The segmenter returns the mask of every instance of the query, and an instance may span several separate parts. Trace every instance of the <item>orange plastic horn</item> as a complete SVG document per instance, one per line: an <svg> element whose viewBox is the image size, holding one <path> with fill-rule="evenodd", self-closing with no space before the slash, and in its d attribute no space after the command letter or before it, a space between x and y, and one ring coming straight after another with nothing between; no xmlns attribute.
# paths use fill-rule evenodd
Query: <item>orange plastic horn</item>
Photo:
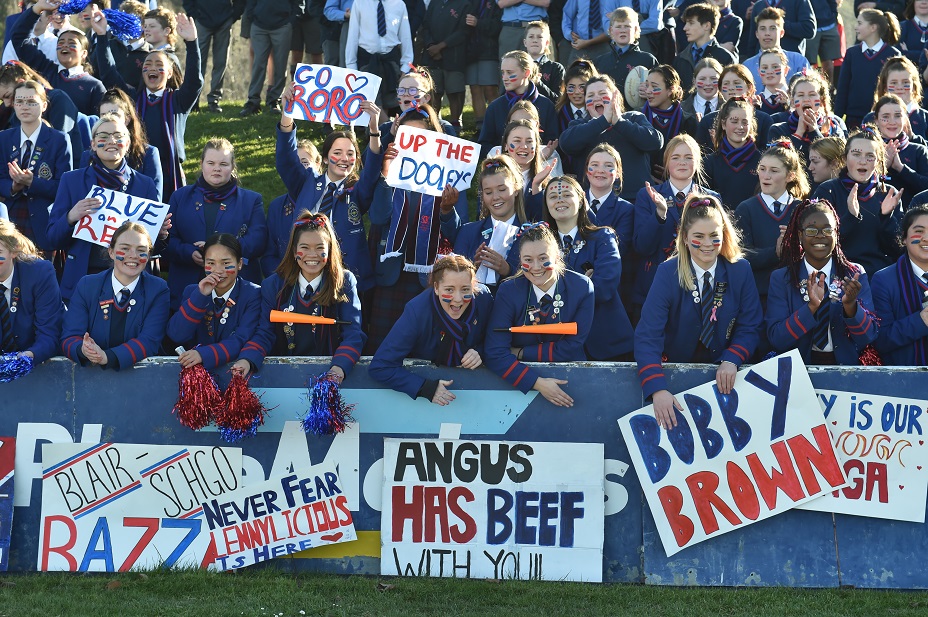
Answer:
<svg viewBox="0 0 928 617"><path fill-rule="evenodd" d="M566 323L545 324L522 326L517 326L509 328L496 329L496 331L508 331L514 333L539 334L558 335L576 335L578 331L578 327L576 322L564 322Z"/></svg>
<svg viewBox="0 0 928 617"><path fill-rule="evenodd" d="M330 318L285 311L271 310L270 315L270 321L273 323L293 323L317 325L335 325L333 324L347 325L351 322L337 320Z"/></svg>

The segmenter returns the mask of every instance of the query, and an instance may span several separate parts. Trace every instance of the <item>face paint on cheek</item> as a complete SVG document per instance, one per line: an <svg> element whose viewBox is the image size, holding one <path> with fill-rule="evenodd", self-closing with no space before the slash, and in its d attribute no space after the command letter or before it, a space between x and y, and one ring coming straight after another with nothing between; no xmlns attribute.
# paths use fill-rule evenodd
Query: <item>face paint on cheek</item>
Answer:
<svg viewBox="0 0 928 617"><path fill-rule="evenodd" d="M690 243L691 247L697 250L701 249L702 245L700 241L696 240L691 240Z"/></svg>
<svg viewBox="0 0 928 617"><path fill-rule="evenodd" d="M507 148L508 152L512 153L515 152L515 151L517 147L515 144L511 143L507 145Z"/></svg>
<svg viewBox="0 0 928 617"><path fill-rule="evenodd" d="M473 299L473 294L463 294L462 298L465 303L470 303Z"/></svg>
<svg viewBox="0 0 928 617"><path fill-rule="evenodd" d="M228 265L224 266L224 270L228 273L230 273L236 270L237 266L233 264Z"/></svg>
<svg viewBox="0 0 928 617"><path fill-rule="evenodd" d="M319 253L319 260L324 263L327 262L327 252L323 251Z"/></svg>
<svg viewBox="0 0 928 617"><path fill-rule="evenodd" d="M0 264L4 264L7 259L6 257L2 256L0 256Z"/></svg>
<svg viewBox="0 0 928 617"><path fill-rule="evenodd" d="M920 244L922 240L922 236L912 236L910 239L910 244L913 245L918 245Z"/></svg>
<svg viewBox="0 0 928 617"><path fill-rule="evenodd" d="M714 248L716 248L720 247L721 243L721 239L717 238L716 238L712 240L712 244Z"/></svg>
<svg viewBox="0 0 928 617"><path fill-rule="evenodd" d="M126 255L124 251L115 251L114 254L114 259L121 262L125 260L125 255Z"/></svg>
<svg viewBox="0 0 928 617"><path fill-rule="evenodd" d="M148 261L149 259L149 254L147 253L139 253L139 261L140 265L144 266Z"/></svg>
<svg viewBox="0 0 928 617"><path fill-rule="evenodd" d="M442 301L443 302L449 304L451 303L453 299L453 295L451 294L441 294L440 297Z"/></svg>
<svg viewBox="0 0 928 617"><path fill-rule="evenodd" d="M546 271L553 271L554 269L552 262L548 261L543 264Z"/></svg>
<svg viewBox="0 0 928 617"><path fill-rule="evenodd" d="M302 260L304 256L304 252L302 251L297 251L296 254L297 259Z"/></svg>
<svg viewBox="0 0 928 617"><path fill-rule="evenodd" d="M522 271L528 273L526 272L530 272L531 268L530 264L522 263L521 266Z"/></svg>

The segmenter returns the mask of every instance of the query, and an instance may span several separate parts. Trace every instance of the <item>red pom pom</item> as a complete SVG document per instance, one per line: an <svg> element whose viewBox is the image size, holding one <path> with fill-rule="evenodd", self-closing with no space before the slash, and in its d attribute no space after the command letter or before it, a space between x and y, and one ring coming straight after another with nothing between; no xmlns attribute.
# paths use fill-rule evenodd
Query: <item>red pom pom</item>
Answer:
<svg viewBox="0 0 928 617"><path fill-rule="evenodd" d="M222 404L222 398L214 379L201 364L181 369L179 380L179 395L173 410L181 424L193 430L198 430L208 425Z"/></svg>
<svg viewBox="0 0 928 617"><path fill-rule="evenodd" d="M881 358L875 348L871 345L867 345L859 355L859 361L862 366L883 366Z"/></svg>
<svg viewBox="0 0 928 617"><path fill-rule="evenodd" d="M221 435L228 441L237 441L246 436L251 436L255 434L258 426L264 424L264 416L269 410L265 408L259 397L248 387L247 379L237 372L233 376L223 395L223 408L216 416L215 421L220 430Z"/></svg>

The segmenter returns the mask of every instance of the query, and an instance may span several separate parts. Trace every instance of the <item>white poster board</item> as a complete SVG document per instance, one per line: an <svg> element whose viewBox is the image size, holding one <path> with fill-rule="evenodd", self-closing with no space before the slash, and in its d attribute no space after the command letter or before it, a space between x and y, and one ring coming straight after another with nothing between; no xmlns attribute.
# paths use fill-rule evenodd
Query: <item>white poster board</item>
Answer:
<svg viewBox="0 0 928 617"><path fill-rule="evenodd" d="M480 145L476 143L437 132L405 126L399 126L394 144L399 152L397 157L391 162L386 180L390 186L436 196L440 196L447 184L462 192L470 187L479 161Z"/></svg>
<svg viewBox="0 0 928 617"><path fill-rule="evenodd" d="M375 102L381 83L381 77L374 74L335 66L299 64L295 71L294 78L293 101L284 105L284 114L295 119L330 124L352 126L369 124L369 115L361 110L361 103L367 100Z"/></svg>
<svg viewBox="0 0 928 617"><path fill-rule="evenodd" d="M94 185L85 198L96 198L103 202L93 213L83 216L74 229L71 237L109 248L114 233L125 221L134 221L144 225L153 243L157 238L162 225L169 211L169 205L159 202L145 199Z"/></svg>
<svg viewBox="0 0 928 617"><path fill-rule="evenodd" d="M604 449L602 444L493 442L485 441L384 439L384 477L381 526L381 573L385 575L473 578L602 581L602 559L604 524Z"/></svg>

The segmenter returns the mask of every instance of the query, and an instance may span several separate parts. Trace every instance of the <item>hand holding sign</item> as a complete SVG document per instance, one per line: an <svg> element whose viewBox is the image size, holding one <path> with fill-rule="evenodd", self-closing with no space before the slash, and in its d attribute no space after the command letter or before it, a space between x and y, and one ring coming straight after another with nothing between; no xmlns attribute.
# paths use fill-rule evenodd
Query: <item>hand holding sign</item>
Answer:
<svg viewBox="0 0 928 617"><path fill-rule="evenodd" d="M441 197L448 186L459 191L469 188L477 166L480 148L478 144L444 134L403 125L399 127L395 144L398 153L394 162L388 164L385 155L386 178L389 186ZM388 148L387 155L392 152Z"/></svg>
<svg viewBox="0 0 928 617"><path fill-rule="evenodd" d="M362 108L361 103L365 101L375 101L382 79L374 74L332 66L299 64L295 71L293 84L284 100L283 115L296 119L332 124L353 126L368 124L369 118Z"/></svg>

